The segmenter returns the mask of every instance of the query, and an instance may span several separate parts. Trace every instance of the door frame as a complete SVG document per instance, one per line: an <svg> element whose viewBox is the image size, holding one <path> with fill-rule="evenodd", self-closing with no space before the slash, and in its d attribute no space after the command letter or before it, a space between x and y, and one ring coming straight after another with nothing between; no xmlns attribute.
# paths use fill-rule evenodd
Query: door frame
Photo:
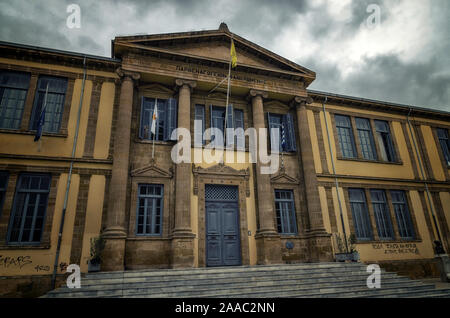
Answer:
<svg viewBox="0 0 450 318"><path fill-rule="evenodd" d="M231 201L211 200L212 201L205 200L205 267L236 266L242 266L241 238L240 223L239 202L239 198L235 201ZM218 265L207 265L208 253L208 248L206 248L207 244L207 230L206 232L208 214L207 213L207 206L206 208L207 203L214 204L227 204L234 205L237 211L237 216L236 225L238 246L239 252L239 264L233 265L224 265L226 264ZM205 184L205 186L209 185L211 186L215 186L218 184ZM239 190L237 186L230 186L237 188L238 194L239 196ZM221 221L222 228L224 224ZM222 242L223 244L223 239Z"/></svg>
<svg viewBox="0 0 450 318"><path fill-rule="evenodd" d="M250 265L249 247L247 214L246 199L250 194L248 190L248 182L250 173L248 169L242 170L236 170L230 167L219 164L205 169L193 167L195 189L194 194L198 195L198 231L197 235L198 241L198 267L206 267L206 211L205 188L205 184L216 185L221 185L238 186L238 191L239 234L240 239L241 265Z"/></svg>

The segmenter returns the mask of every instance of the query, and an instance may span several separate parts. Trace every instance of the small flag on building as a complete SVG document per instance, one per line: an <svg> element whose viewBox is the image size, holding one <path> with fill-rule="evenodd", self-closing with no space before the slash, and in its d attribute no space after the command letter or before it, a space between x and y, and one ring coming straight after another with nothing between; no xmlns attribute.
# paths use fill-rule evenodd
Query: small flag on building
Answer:
<svg viewBox="0 0 450 318"><path fill-rule="evenodd" d="M235 68L237 65L237 58L234 42L232 38L231 41L231 48L230 52L231 58L231 62L232 68Z"/></svg>
<svg viewBox="0 0 450 318"><path fill-rule="evenodd" d="M157 101L155 101L155 105L153 114L152 119L151 131L153 134L154 136L156 133L156 123L158 111L157 110Z"/></svg>
<svg viewBox="0 0 450 318"><path fill-rule="evenodd" d="M282 125L281 128L282 141L281 146L281 150L284 151L285 151L286 147L286 139L284 125Z"/></svg>
<svg viewBox="0 0 450 318"><path fill-rule="evenodd" d="M43 131L43 127L45 123L45 115L47 103L48 85L47 83L47 86L44 98L43 106L41 110L37 127L36 134L34 140L35 142L40 140Z"/></svg>

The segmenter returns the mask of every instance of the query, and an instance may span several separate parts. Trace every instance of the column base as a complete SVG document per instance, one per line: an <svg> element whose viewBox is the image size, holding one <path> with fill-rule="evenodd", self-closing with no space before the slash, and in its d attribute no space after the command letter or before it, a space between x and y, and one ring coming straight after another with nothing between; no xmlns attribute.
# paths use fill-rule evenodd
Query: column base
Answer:
<svg viewBox="0 0 450 318"><path fill-rule="evenodd" d="M120 271L124 270L125 245L125 238L115 238L109 237L111 238L105 238L105 247L102 254L101 271Z"/></svg>
<svg viewBox="0 0 450 318"><path fill-rule="evenodd" d="M334 260L333 250L332 247L331 234L324 231L314 231L306 234L309 236L308 242L310 255L310 262L329 262Z"/></svg>
<svg viewBox="0 0 450 318"><path fill-rule="evenodd" d="M279 233L266 231L264 232L257 232L255 236L257 251L257 264L259 265L282 264L282 260L281 241Z"/></svg>
<svg viewBox="0 0 450 318"><path fill-rule="evenodd" d="M194 267L194 243L195 235L191 232L182 231L178 231L173 233L172 237L171 248L171 268L190 268Z"/></svg>

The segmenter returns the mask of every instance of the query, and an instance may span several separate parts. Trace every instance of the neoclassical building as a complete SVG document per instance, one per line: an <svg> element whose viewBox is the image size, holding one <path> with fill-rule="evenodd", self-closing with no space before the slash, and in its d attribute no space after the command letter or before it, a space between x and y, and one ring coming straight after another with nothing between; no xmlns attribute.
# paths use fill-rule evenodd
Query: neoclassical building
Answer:
<svg viewBox="0 0 450 318"><path fill-rule="evenodd" d="M317 74L233 33L223 23L218 30L117 37L112 42L112 57L108 58L11 43L0 42L0 289L3 295L39 294L48 290L53 271L61 278L69 264L79 264L82 272L87 272L92 238L101 236L105 241L101 271L140 269L273 264L334 261L336 253L342 252L342 242L351 235L362 262L375 263L416 276L436 275L434 241L440 241L447 252L450 247L450 113L434 110L309 90ZM208 153L211 144L221 142L202 138L212 128L224 130L225 113L229 128L280 128L282 143L279 168L272 174L261 173L268 163L250 160L249 134L228 139L226 155L246 160L217 162L208 158L222 151ZM173 132L177 127L191 131L191 162L175 163L171 154L177 141ZM229 66L231 37L235 44L238 62L231 72L229 106L226 112L226 80ZM40 141L34 139L45 103L45 120ZM270 153L274 138L269 135L258 142ZM158 109L155 134L150 133L155 104ZM238 138L245 140L245 149L235 148Z"/></svg>

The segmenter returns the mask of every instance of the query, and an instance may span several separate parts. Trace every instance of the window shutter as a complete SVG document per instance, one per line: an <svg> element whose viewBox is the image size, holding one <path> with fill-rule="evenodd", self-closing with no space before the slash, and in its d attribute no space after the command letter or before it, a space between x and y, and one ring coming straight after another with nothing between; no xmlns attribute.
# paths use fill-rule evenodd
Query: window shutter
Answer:
<svg viewBox="0 0 450 318"><path fill-rule="evenodd" d="M269 139L270 149L274 149L274 146L272 144L273 139L271 135L272 133L271 127L272 129L271 116L269 112L267 113L268 129L268 135ZM256 133L259 134L259 132Z"/></svg>
<svg viewBox="0 0 450 318"><path fill-rule="evenodd" d="M150 138L151 112L152 114L150 107L151 106L150 102L146 101L145 97L142 97L141 104L141 120L139 134L139 138L144 139L148 139Z"/></svg>
<svg viewBox="0 0 450 318"><path fill-rule="evenodd" d="M228 134L226 136L226 146L228 147L232 147L234 144L234 122L233 109L233 105L229 103L227 111L228 112L227 117L227 121L225 129L224 134ZM230 134L227 129L228 128L233 129L233 130Z"/></svg>
<svg viewBox="0 0 450 318"><path fill-rule="evenodd" d="M167 120L166 118L165 141L172 140L176 141L177 139L176 137L172 139L171 138L172 131L177 128L177 113L178 109L177 104L177 100L173 98L169 98L166 102L165 104Z"/></svg>
<svg viewBox="0 0 450 318"><path fill-rule="evenodd" d="M209 105L210 119L210 127L211 129L214 128L213 113L213 105L211 104ZM212 135L212 133L209 133L208 135L210 139L211 146L215 145L214 142L215 136Z"/></svg>
<svg viewBox="0 0 450 318"><path fill-rule="evenodd" d="M285 151L290 152L294 152L297 150L296 146L295 131L294 127L293 116L289 113L283 116L283 124L285 132L286 143L286 147Z"/></svg>
<svg viewBox="0 0 450 318"><path fill-rule="evenodd" d="M205 140L203 140L203 134L205 130L205 107L202 105L195 105L195 115L194 119L196 120L200 120L201 122L201 127L195 127L195 122L194 125L194 145L199 147L203 144L205 144ZM196 131L195 128L200 128L200 131Z"/></svg>
<svg viewBox="0 0 450 318"><path fill-rule="evenodd" d="M241 110L234 110L234 125L235 129L240 128L244 129L244 124L243 111ZM245 135L236 134L236 143L238 148L241 144L243 148L244 146L245 148ZM240 149L239 148L236 150L242 150L246 148Z"/></svg>

